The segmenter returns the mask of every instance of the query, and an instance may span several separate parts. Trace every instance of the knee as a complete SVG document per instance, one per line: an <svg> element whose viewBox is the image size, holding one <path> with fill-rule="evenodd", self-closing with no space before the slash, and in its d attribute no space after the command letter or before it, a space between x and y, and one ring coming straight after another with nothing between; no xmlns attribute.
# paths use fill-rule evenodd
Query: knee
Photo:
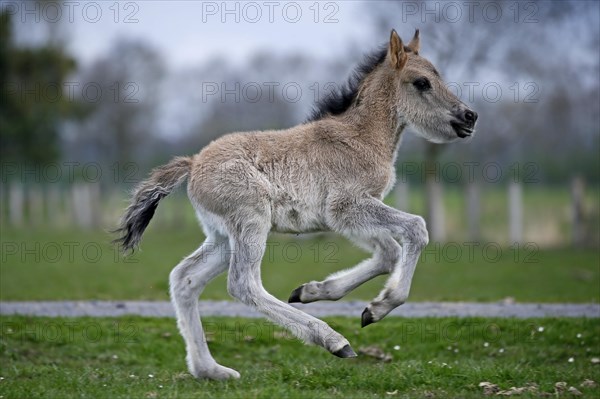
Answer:
<svg viewBox="0 0 600 399"><path fill-rule="evenodd" d="M402 249L399 243L395 240L391 240L385 243L385 245L381 245L380 256L381 261L380 264L383 272L390 272L398 262L401 257Z"/></svg>
<svg viewBox="0 0 600 399"><path fill-rule="evenodd" d="M429 238L426 223L424 219L419 216L415 216L411 221L411 228L408 232L409 238L410 243L415 246L418 250L422 250L429 242Z"/></svg>
<svg viewBox="0 0 600 399"><path fill-rule="evenodd" d="M243 299L243 294L242 290L238 281L233 281L230 277L227 281L227 290L230 296L243 302L242 297Z"/></svg>
<svg viewBox="0 0 600 399"><path fill-rule="evenodd" d="M229 294L234 298L246 304L251 305L252 300L252 296L248 285L240 278L233 277L230 275L227 282L227 289Z"/></svg>
<svg viewBox="0 0 600 399"><path fill-rule="evenodd" d="M184 277L182 271L179 267L176 267L170 272L169 277L169 284L171 288L175 288L179 286L181 281Z"/></svg>
<svg viewBox="0 0 600 399"><path fill-rule="evenodd" d="M169 282L171 297L175 299L184 299L188 298L191 294L192 290L192 279L186 275L184 269L178 266L174 268L171 272L169 276Z"/></svg>

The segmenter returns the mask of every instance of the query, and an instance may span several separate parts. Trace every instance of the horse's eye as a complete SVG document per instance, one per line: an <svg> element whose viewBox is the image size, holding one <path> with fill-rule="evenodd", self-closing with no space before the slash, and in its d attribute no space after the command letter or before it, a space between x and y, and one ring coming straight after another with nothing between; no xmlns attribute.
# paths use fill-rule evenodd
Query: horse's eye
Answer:
<svg viewBox="0 0 600 399"><path fill-rule="evenodd" d="M431 86L430 82L427 78L423 77L419 77L421 78L418 78L413 81L413 85L420 91L424 91L431 88Z"/></svg>

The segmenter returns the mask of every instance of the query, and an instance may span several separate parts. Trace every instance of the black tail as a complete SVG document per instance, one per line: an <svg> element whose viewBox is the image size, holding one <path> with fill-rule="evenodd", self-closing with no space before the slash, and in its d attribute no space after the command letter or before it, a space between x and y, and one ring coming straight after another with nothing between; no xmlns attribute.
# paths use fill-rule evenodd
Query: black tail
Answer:
<svg viewBox="0 0 600 399"><path fill-rule="evenodd" d="M126 210L120 222L120 227L113 232L121 234L121 236L112 241L121 247L122 251L132 251L139 245L142 235L152 218L160 200L164 197L171 193L173 189L182 183L187 177L190 171L192 160L188 157L176 157L167 164L156 168L152 171L149 178L141 183L134 191L131 203Z"/></svg>

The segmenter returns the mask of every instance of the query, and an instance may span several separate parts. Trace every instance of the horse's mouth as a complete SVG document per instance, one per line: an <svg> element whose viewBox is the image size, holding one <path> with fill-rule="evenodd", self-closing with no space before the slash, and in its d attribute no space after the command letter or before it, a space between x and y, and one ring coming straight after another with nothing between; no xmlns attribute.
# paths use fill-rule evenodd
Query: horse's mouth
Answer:
<svg viewBox="0 0 600 399"><path fill-rule="evenodd" d="M469 137L473 135L474 129L472 126L468 126L462 123L455 122L451 122L451 124L454 130L458 137L463 138Z"/></svg>

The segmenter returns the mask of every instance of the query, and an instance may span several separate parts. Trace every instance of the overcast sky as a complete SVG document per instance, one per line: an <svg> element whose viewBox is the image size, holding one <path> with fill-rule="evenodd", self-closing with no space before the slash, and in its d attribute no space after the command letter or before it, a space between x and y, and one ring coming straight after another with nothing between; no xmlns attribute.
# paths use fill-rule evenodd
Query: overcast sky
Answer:
<svg viewBox="0 0 600 399"><path fill-rule="evenodd" d="M1 1L2 6L16 12L14 19L16 24L19 42L35 42L46 37L48 24L36 22L59 20L61 33L73 55L84 65L105 53L118 37L138 38L147 42L164 54L168 65L175 68L197 65L218 55L238 63L262 49L268 49L274 52L304 52L320 58L335 56L336 52L343 53L349 43L362 43L373 38L370 23L360 23L366 4L358 1L330 2L308 2L262 1L253 2L171 1L157 1L113 2L70 2L56 1L44 6L27 3Z"/></svg>

